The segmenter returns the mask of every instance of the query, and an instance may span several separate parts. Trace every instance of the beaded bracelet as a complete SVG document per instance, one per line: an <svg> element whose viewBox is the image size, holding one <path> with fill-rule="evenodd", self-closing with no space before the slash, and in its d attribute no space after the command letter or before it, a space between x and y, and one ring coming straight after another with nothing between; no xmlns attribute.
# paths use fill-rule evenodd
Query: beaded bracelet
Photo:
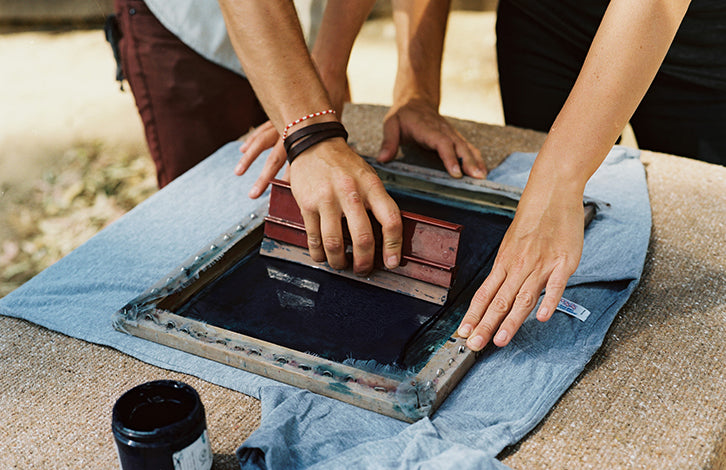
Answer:
<svg viewBox="0 0 726 470"><path fill-rule="evenodd" d="M312 146L325 140L338 137L341 137L347 140L348 134L343 125L337 121L309 125L291 134L284 142L284 146L287 153L288 162L291 164L298 155Z"/></svg>
<svg viewBox="0 0 726 470"><path fill-rule="evenodd" d="M282 136L282 140L285 141L287 137L289 129L298 124L308 119L328 114L336 114L335 109L329 109L321 111L315 113L309 114L293 121L286 125L283 131Z"/></svg>

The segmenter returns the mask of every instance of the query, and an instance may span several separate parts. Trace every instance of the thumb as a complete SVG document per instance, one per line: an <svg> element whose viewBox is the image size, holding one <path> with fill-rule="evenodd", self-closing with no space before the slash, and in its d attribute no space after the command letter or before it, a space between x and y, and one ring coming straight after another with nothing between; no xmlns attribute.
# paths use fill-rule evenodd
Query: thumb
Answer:
<svg viewBox="0 0 726 470"><path fill-rule="evenodd" d="M400 139L400 125L398 117L395 115L385 121L383 127L383 138L380 150L376 161L384 163L394 159L398 150Z"/></svg>

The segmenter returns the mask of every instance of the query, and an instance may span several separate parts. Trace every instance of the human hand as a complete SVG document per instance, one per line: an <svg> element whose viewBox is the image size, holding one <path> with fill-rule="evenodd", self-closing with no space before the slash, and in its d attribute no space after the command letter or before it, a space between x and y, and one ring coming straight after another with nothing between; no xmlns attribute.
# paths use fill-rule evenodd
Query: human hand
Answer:
<svg viewBox="0 0 726 470"><path fill-rule="evenodd" d="M382 250L384 265L389 268L397 267L401 258L402 234L402 223L399 209L387 192L374 170L340 138L334 138L313 146L295 159L291 166L290 181L293 194L301 210L308 238L308 245L311 257L316 262L326 261L335 269L343 269L346 264L345 243L343 237L342 217L345 217L353 247L353 268L355 273L363 275L373 269L376 244L367 210L371 212L382 228Z"/></svg>
<svg viewBox="0 0 726 470"><path fill-rule="evenodd" d="M261 196L286 162L286 154L283 141L271 121L267 121L253 130L239 149L242 155L234 170L235 174L239 176L243 175L254 161L266 150L272 147L262 171L248 193L248 197L255 199ZM335 97L332 101L338 105L335 107L339 120L342 116L342 112L345 102L350 101L350 94L347 77L344 75L342 79L335 81L331 79L327 82L329 94Z"/></svg>
<svg viewBox="0 0 726 470"><path fill-rule="evenodd" d="M462 177L462 166L464 174L477 178L485 178L487 170L479 150L470 143L445 119L438 112L434 107L422 100L411 99L401 106L395 106L391 108L384 119L383 134L383 140L377 160L381 162L388 162L395 158L399 146L402 141L412 140L428 149L437 151L449 174L456 178Z"/></svg>
<svg viewBox="0 0 726 470"><path fill-rule="evenodd" d="M543 287L546 291L536 315L539 321L547 321L554 312L566 286L567 280L575 272L581 256L584 236L584 212L581 195L564 194L556 188L550 192L525 191L514 218L504 237L490 273L475 294L458 330L459 335L468 339L467 346L474 351L481 350L492 338L495 345L501 347L506 346L536 305Z"/></svg>
<svg viewBox="0 0 726 470"><path fill-rule="evenodd" d="M239 150L243 154L234 170L235 174L239 176L243 175L249 168L252 163L258 158L260 154L269 148L273 147L259 176L248 193L249 198L255 199L262 195L272 180L284 165L286 161L286 155L283 143L277 131L271 121L267 121L255 129L252 132L241 146Z"/></svg>

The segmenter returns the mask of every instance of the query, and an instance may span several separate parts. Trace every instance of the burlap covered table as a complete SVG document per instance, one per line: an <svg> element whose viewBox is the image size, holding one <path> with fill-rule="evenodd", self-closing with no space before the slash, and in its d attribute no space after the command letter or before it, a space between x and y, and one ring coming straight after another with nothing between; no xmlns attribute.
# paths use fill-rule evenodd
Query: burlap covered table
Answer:
<svg viewBox="0 0 726 470"><path fill-rule="evenodd" d="M644 152L641 158L646 167L653 217L651 242L641 284L615 320L603 346L581 376L538 427L525 440L502 455L504 463L516 468L726 468L726 195L726 168L668 155ZM258 426L260 412L257 400L192 377L155 368L111 349L76 340L20 320L0 316L0 447L0 468L114 468L118 465L110 428L112 403L126 390L139 383L160 378L180 379L198 389L206 408L216 468L237 468L233 450ZM537 151L544 137L541 133L455 120L457 128L484 153L491 167L513 151ZM359 152L374 155L379 146L384 107L357 105L347 108L344 119Z"/></svg>

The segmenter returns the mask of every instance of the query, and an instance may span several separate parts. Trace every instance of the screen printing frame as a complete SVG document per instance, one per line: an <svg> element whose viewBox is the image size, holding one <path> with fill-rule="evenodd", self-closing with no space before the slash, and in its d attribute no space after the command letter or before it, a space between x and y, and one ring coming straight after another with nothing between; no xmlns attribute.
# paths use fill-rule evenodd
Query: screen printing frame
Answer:
<svg viewBox="0 0 726 470"><path fill-rule="evenodd" d="M262 238L267 207L261 207L223 234L113 315L113 327L120 331L260 375L408 422L433 414L474 363L478 354L466 347L465 340L454 333L439 346L417 373L404 376L366 370L272 343L173 313L194 295L226 272L253 250L258 249ZM492 211L512 216L522 191L516 188L466 177L455 181L442 171L401 162L393 162L383 166L368 158L388 189L426 197L442 198L454 203L472 206L484 206ZM586 225L594 215L595 203L586 203ZM457 314L454 308L445 314ZM458 318L452 318L452 324L458 324Z"/></svg>

